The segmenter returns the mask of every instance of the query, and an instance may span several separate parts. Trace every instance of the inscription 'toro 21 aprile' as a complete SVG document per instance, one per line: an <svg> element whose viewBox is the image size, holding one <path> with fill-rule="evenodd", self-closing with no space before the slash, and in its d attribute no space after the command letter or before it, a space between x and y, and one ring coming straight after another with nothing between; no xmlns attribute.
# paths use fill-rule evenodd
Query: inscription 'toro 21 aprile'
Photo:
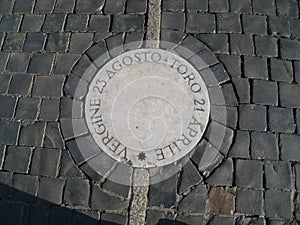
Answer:
<svg viewBox="0 0 300 225"><path fill-rule="evenodd" d="M208 122L210 107L208 92L205 83L196 69L186 60L173 53L158 49L137 49L122 54L105 64L91 81L85 101L85 118L91 134L98 145L109 155L116 160L126 162L136 167L144 167L163 166L176 161L190 152L200 140L204 132Z"/></svg>

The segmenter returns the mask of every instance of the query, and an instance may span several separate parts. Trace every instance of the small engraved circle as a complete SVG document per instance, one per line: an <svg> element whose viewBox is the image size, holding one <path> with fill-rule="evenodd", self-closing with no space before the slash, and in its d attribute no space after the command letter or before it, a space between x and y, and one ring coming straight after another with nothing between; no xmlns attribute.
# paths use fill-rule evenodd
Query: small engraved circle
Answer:
<svg viewBox="0 0 300 225"><path fill-rule="evenodd" d="M90 133L99 147L107 154L115 160L120 162L124 162L135 167L143 168L160 167L177 161L193 150L202 137L209 120L210 104L207 87L199 73L188 61L177 55L166 50L146 48L128 51L114 58L104 65L95 75L89 85L84 107L86 121Z"/></svg>

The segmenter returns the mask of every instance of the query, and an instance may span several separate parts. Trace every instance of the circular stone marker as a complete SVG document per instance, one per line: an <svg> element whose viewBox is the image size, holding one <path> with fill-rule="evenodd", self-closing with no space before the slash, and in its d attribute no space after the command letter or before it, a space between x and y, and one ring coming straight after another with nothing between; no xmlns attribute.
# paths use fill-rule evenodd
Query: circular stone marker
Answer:
<svg viewBox="0 0 300 225"><path fill-rule="evenodd" d="M194 67L186 60L176 54L166 50L145 48L128 51L114 58L104 65L95 75L89 84L84 103L85 119L90 133L96 143L105 153L118 162L123 162L136 168L144 168L161 167L175 162L190 153L200 140L205 130L209 120L210 106L208 91L203 79Z"/></svg>

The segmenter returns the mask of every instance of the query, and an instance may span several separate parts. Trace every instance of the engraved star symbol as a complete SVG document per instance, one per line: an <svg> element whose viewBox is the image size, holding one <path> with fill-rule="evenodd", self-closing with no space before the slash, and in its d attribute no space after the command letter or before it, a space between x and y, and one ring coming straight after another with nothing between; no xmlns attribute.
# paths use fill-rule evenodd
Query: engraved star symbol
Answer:
<svg viewBox="0 0 300 225"><path fill-rule="evenodd" d="M146 159L146 154L144 152L140 152L138 155L138 160L143 161Z"/></svg>

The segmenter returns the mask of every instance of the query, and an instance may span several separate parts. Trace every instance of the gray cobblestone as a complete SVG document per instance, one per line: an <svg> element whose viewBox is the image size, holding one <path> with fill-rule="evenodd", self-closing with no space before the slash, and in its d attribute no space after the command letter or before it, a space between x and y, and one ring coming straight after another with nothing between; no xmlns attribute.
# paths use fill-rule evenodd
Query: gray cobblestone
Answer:
<svg viewBox="0 0 300 225"><path fill-rule="evenodd" d="M248 224L263 225L265 224L263 219L262 218L252 217L243 216L239 216L236 220L236 225L244 225Z"/></svg>
<svg viewBox="0 0 300 225"><path fill-rule="evenodd" d="M0 71L4 71L6 65L8 60L8 55L9 57L8 53L4 52L0 52Z"/></svg>
<svg viewBox="0 0 300 225"><path fill-rule="evenodd" d="M19 142L21 145L32 146L41 146L42 140L45 124L41 122L35 122L31 123L24 123L22 126L20 133L20 137Z"/></svg>
<svg viewBox="0 0 300 225"><path fill-rule="evenodd" d="M80 171L73 161L68 151L67 152L66 150L62 152L62 157L60 167L60 176L67 177L81 177L82 175Z"/></svg>
<svg viewBox="0 0 300 225"><path fill-rule="evenodd" d="M64 197L64 202L66 205L79 206L87 206L88 204L90 191L89 182L87 179L75 178L70 178L66 180L65 190Z"/></svg>
<svg viewBox="0 0 300 225"><path fill-rule="evenodd" d="M296 112L296 119L297 133L300 134L300 109L297 109Z"/></svg>
<svg viewBox="0 0 300 225"><path fill-rule="evenodd" d="M53 206L50 208L50 212L48 218L48 225L54 225L61 224L70 225L71 223L72 216L72 212L71 210L67 210L64 208L60 206Z"/></svg>
<svg viewBox="0 0 300 225"><path fill-rule="evenodd" d="M162 2L162 9L164 10L175 11L184 10L184 0L165 0L163 1Z"/></svg>
<svg viewBox="0 0 300 225"><path fill-rule="evenodd" d="M99 225L99 217L100 213L97 211L93 211L81 209L75 209L74 211L73 209L72 221L72 225L79 225L83 224L90 225Z"/></svg>
<svg viewBox="0 0 300 225"><path fill-rule="evenodd" d="M35 15L24 15L24 16L21 28L22 31L35 32L41 31L40 30L43 24L45 15L37 15L33 14Z"/></svg>
<svg viewBox="0 0 300 225"><path fill-rule="evenodd" d="M300 47L300 41L295 40L281 39L280 44L280 50L281 58L288 59L296 60L300 60L299 52L297 51Z"/></svg>
<svg viewBox="0 0 300 225"><path fill-rule="evenodd" d="M245 55L254 55L254 46L252 38L252 36L245 34L230 34L230 42L231 52L232 54Z"/></svg>
<svg viewBox="0 0 300 225"><path fill-rule="evenodd" d="M46 130L44 143L44 147L53 148L63 148L64 146L60 132L59 128L58 123L54 122L49 122L47 125Z"/></svg>
<svg viewBox="0 0 300 225"><path fill-rule="evenodd" d="M43 31L58 31L56 32L62 31L63 26L65 19L65 15L63 14L47 14L45 20L45 21L42 28Z"/></svg>
<svg viewBox="0 0 300 225"><path fill-rule="evenodd" d="M181 193L188 191L189 189L200 181L202 180L202 178L199 172L192 162L190 162L190 161L186 163L182 170L181 175L181 181L179 191Z"/></svg>
<svg viewBox="0 0 300 225"><path fill-rule="evenodd" d="M236 160L235 171L235 184L239 187L252 188L261 189L262 187L262 178L263 180L262 173L262 164L260 161L250 160Z"/></svg>
<svg viewBox="0 0 300 225"><path fill-rule="evenodd" d="M85 13L94 13L100 9L103 6L104 2L103 0L96 1L92 0L77 0L76 2L76 6L75 10L76 12Z"/></svg>
<svg viewBox="0 0 300 225"><path fill-rule="evenodd" d="M239 108L239 127L244 130L264 131L265 131L267 127L266 114L266 107L257 105L241 105Z"/></svg>
<svg viewBox="0 0 300 225"><path fill-rule="evenodd" d="M34 12L37 13L50 13L53 9L55 1L56 0L50 0L46 2L45 2L42 0L36 0L35 5Z"/></svg>
<svg viewBox="0 0 300 225"><path fill-rule="evenodd" d="M62 202L63 189L65 181L62 179L53 178L41 177L39 181L39 182L38 194L39 202L43 203L52 204L61 204Z"/></svg>
<svg viewBox="0 0 300 225"><path fill-rule="evenodd" d="M33 0L16 0L14 6L13 12L16 13L22 13L26 14L27 13L31 13L33 6Z"/></svg>
<svg viewBox="0 0 300 225"><path fill-rule="evenodd" d="M284 107L300 107L300 99L298 95L298 94L300 90L300 85L296 84L279 83L279 89L280 105Z"/></svg>
<svg viewBox="0 0 300 225"><path fill-rule="evenodd" d="M278 103L278 89L277 84L276 82L261 80L253 80L253 86L252 90L253 94L252 98L254 103L268 105L277 105Z"/></svg>
<svg viewBox="0 0 300 225"><path fill-rule="evenodd" d="M296 184L296 188L299 193L300 187L300 164L296 164L294 165L295 173L295 179L296 183L294 184Z"/></svg>
<svg viewBox="0 0 300 225"><path fill-rule="evenodd" d="M143 37L143 33L141 32L128 32L130 33L126 33L125 41L125 45L126 44L134 42L137 42L135 46L141 46L142 44Z"/></svg>
<svg viewBox="0 0 300 225"><path fill-rule="evenodd" d="M0 78L0 94L6 94L8 89L9 84L11 77L10 75L1 75Z"/></svg>
<svg viewBox="0 0 300 225"><path fill-rule="evenodd" d="M38 96L56 97L60 97L62 92L62 88L64 77L60 76L52 76L54 77L46 76L37 76L35 80L33 90L33 95Z"/></svg>
<svg viewBox="0 0 300 225"><path fill-rule="evenodd" d="M246 131L241 131L237 130L235 135L235 139L229 152L229 154L231 157L238 158L249 158L250 140L250 136L248 132Z"/></svg>
<svg viewBox="0 0 300 225"><path fill-rule="evenodd" d="M232 77L230 78L240 77L241 75L241 61L239 56L233 55L219 55L218 58L223 64L225 66L227 73Z"/></svg>
<svg viewBox="0 0 300 225"><path fill-rule="evenodd" d="M245 13L250 12L252 11L251 6L251 1L249 0L229 0L230 7L230 11L237 13L243 13L243 12Z"/></svg>
<svg viewBox="0 0 300 225"><path fill-rule="evenodd" d="M76 62L79 60L80 56L79 54L58 54L56 58L56 62L53 74L61 74L68 75L71 71Z"/></svg>
<svg viewBox="0 0 300 225"><path fill-rule="evenodd" d="M299 83L300 83L300 61L294 61L294 73L295 81Z"/></svg>
<svg viewBox="0 0 300 225"><path fill-rule="evenodd" d="M262 191L246 189L237 189L236 198L236 208L238 213L242 213L254 215L262 215L262 195L263 195Z"/></svg>
<svg viewBox="0 0 300 225"><path fill-rule="evenodd" d="M229 160L226 160L210 175L206 181L209 185L210 184L218 186L232 186L233 176L233 164L232 159L227 159Z"/></svg>
<svg viewBox="0 0 300 225"><path fill-rule="evenodd" d="M186 32L193 33L213 33L216 31L215 16L212 14L206 14L192 13L188 13L187 16L186 28Z"/></svg>
<svg viewBox="0 0 300 225"><path fill-rule="evenodd" d="M123 0L118 0L116 1L107 1L104 7L104 13L107 14L112 14L123 13L125 8L125 2L127 1Z"/></svg>
<svg viewBox="0 0 300 225"><path fill-rule="evenodd" d="M266 216L269 217L276 217L289 218L291 215L291 194L290 192L286 192L271 190L267 190L265 194L265 204Z"/></svg>
<svg viewBox="0 0 300 225"><path fill-rule="evenodd" d="M79 101L74 101L73 103L73 100L69 98L64 97L61 99L60 110L60 118L81 118L82 114L82 107L83 103ZM72 112L72 111L72 106L74 110L74 112Z"/></svg>
<svg viewBox="0 0 300 225"><path fill-rule="evenodd" d="M21 97L18 102L17 106L16 115L16 119L30 119L34 120L37 116L38 106L40 102L40 100L36 98L26 97Z"/></svg>
<svg viewBox="0 0 300 225"><path fill-rule="evenodd" d="M179 205L179 208L178 208L180 212L186 212L201 213L205 213L206 205L206 199L208 192L206 186L200 184L188 195L183 198Z"/></svg>
<svg viewBox="0 0 300 225"><path fill-rule="evenodd" d="M298 9L297 2L294 0L276 0L277 11L278 15L283 16L298 17Z"/></svg>
<svg viewBox="0 0 300 225"><path fill-rule="evenodd" d="M298 161L300 160L299 150L300 146L300 136L294 135L286 135L282 134L281 136L280 134L281 153L281 157L283 160Z"/></svg>
<svg viewBox="0 0 300 225"><path fill-rule="evenodd" d="M229 225L234 224L234 218L230 217L215 215L213 216L212 217L207 224L210 225L216 225L220 224L225 225Z"/></svg>
<svg viewBox="0 0 300 225"><path fill-rule="evenodd" d="M298 19L291 19L291 28L292 36L298 38L300 38L300 20Z"/></svg>
<svg viewBox="0 0 300 225"><path fill-rule="evenodd" d="M5 159L4 165L4 169L9 171L25 173L27 171L31 149L27 147L12 146L8 146Z"/></svg>
<svg viewBox="0 0 300 225"><path fill-rule="evenodd" d="M23 42L24 44L26 34L24 33L8 33L5 38L4 43L2 49L5 50L19 51L22 50Z"/></svg>
<svg viewBox="0 0 300 225"><path fill-rule="evenodd" d="M197 216L183 215L179 215L176 217L176 221L180 224L180 222L187 224L192 224L203 225L203 216Z"/></svg>
<svg viewBox="0 0 300 225"><path fill-rule="evenodd" d="M233 77L232 80L235 90L237 94L238 99L240 103L250 103L250 84L248 79L242 78L237 78Z"/></svg>
<svg viewBox="0 0 300 225"><path fill-rule="evenodd" d="M270 64L271 73L270 74L272 80L278 81L282 81L291 82L293 78L293 70L292 63L288 61L281 60L275 59L271 59Z"/></svg>
<svg viewBox="0 0 300 225"><path fill-rule="evenodd" d="M144 22L144 16L142 15L135 15L128 14L124 15L114 15L112 22L112 26L111 30L114 31L122 32L131 31L139 31L143 30Z"/></svg>
<svg viewBox="0 0 300 225"><path fill-rule="evenodd" d="M12 75L12 77L11 81L9 85L8 93L10 94L17 95L27 95L29 91L32 81L32 76L27 74L25 75L19 74L15 74L17 75Z"/></svg>
<svg viewBox="0 0 300 225"><path fill-rule="evenodd" d="M0 116L6 118L12 118L13 114L14 114L14 110L16 103L16 98L11 96L0 96L1 107L0 110Z"/></svg>
<svg viewBox="0 0 300 225"><path fill-rule="evenodd" d="M70 36L70 34L68 33L50 33L48 36L46 47L46 51L49 52L65 52L67 49Z"/></svg>
<svg viewBox="0 0 300 225"><path fill-rule="evenodd" d="M256 13L267 15L274 15L275 13L275 1L273 0L267 0L263 1L259 0L252 0L252 2L253 12Z"/></svg>
<svg viewBox="0 0 300 225"><path fill-rule="evenodd" d="M174 12L162 12L162 28L167 28L182 31L184 31L185 27L185 15L184 13Z"/></svg>
<svg viewBox="0 0 300 225"><path fill-rule="evenodd" d="M278 147L278 142L275 135L271 133L253 133L255 132L251 133L251 158L256 159L270 159L274 160L278 159L279 152Z"/></svg>
<svg viewBox="0 0 300 225"><path fill-rule="evenodd" d="M16 144L17 134L18 136L19 126L20 126L19 122L7 121L0 121L0 143L3 144Z"/></svg>
<svg viewBox="0 0 300 225"><path fill-rule="evenodd" d="M101 220L100 225L111 224L126 224L126 217L124 216L112 214L104 213L102 214L101 215Z"/></svg>
<svg viewBox="0 0 300 225"><path fill-rule="evenodd" d="M10 14L12 11L14 4L14 0L3 0L2 2L1 0L0 7L0 13L3 14Z"/></svg>
<svg viewBox="0 0 300 225"><path fill-rule="evenodd" d="M1 171L0 174L0 181L2 185L1 189L0 190L0 197L2 200L5 199L11 199L12 195L12 187L13 177L13 173L9 172L5 172Z"/></svg>
<svg viewBox="0 0 300 225"><path fill-rule="evenodd" d="M200 34L195 36L200 40L210 47L211 50L215 53L228 54L229 50L228 45L228 36L225 34Z"/></svg>
<svg viewBox="0 0 300 225"><path fill-rule="evenodd" d="M287 36L291 35L290 25L289 20L285 19L287 18L269 17L268 20L268 33L270 34L283 36Z"/></svg>
<svg viewBox="0 0 300 225"><path fill-rule="evenodd" d="M209 11L211 12L224 13L229 11L229 5L228 0L209 0Z"/></svg>
<svg viewBox="0 0 300 225"><path fill-rule="evenodd" d="M132 0L127 0L126 5L126 13L145 13L147 8L147 1L145 0L141 0L137 2L138 1Z"/></svg>
<svg viewBox="0 0 300 225"><path fill-rule="evenodd" d="M29 64L28 71L30 73L39 74L43 74L45 75L50 74L51 69L52 67L54 56L54 54L48 53L35 53L32 57ZM42 79L41 77L40 79Z"/></svg>
<svg viewBox="0 0 300 225"><path fill-rule="evenodd" d="M280 161L274 162L267 161L265 165L265 182L266 188L275 189L291 189L292 185L291 174L291 167L289 163L287 162Z"/></svg>
<svg viewBox="0 0 300 225"><path fill-rule="evenodd" d="M25 53L11 53L9 57L9 60L7 66L7 70L13 72L25 72L27 69L30 58L30 55Z"/></svg>
<svg viewBox="0 0 300 225"><path fill-rule="evenodd" d="M39 119L45 120L54 121L58 118L59 108L59 104L60 104L59 100L55 99L43 99L41 105L40 113L39 115Z"/></svg>
<svg viewBox="0 0 300 225"><path fill-rule="evenodd" d="M110 37L105 40L106 42L106 43L108 50L111 50L122 45L124 41L123 39L123 35L121 32L120 34L113 36ZM117 54L122 52L114 52L115 55L119 55Z"/></svg>
<svg viewBox="0 0 300 225"><path fill-rule="evenodd" d="M256 34L267 34L267 29L266 16L252 15L248 15L244 14L242 18L243 29L245 33Z"/></svg>
<svg viewBox="0 0 300 225"><path fill-rule="evenodd" d="M227 33L240 33L241 31L241 29L240 18L238 14L217 14L217 30L218 32Z"/></svg>
<svg viewBox="0 0 300 225"><path fill-rule="evenodd" d="M253 57L249 56L245 56L244 59L244 73L245 77L251 78L266 79L268 78L268 72L267 61L265 58Z"/></svg>
<svg viewBox="0 0 300 225"><path fill-rule="evenodd" d="M75 1L73 0L57 0L55 6L54 12L59 13L69 13L73 12L73 11L75 4L74 5Z"/></svg>
<svg viewBox="0 0 300 225"><path fill-rule="evenodd" d="M108 32L109 30L110 22L110 18L109 16L99 15L91 15L91 17L89 23L88 30L91 31L104 32ZM140 0L139 2L141 2ZM136 5L136 2L135 3Z"/></svg>
<svg viewBox="0 0 300 225"><path fill-rule="evenodd" d="M75 32L73 31L77 31L81 32L86 30L88 17L86 16L88 15L80 14L69 14L67 17L65 30Z"/></svg>
<svg viewBox="0 0 300 225"><path fill-rule="evenodd" d="M85 51L91 46L93 39L93 34L91 33L73 33L71 37L70 45L70 49L69 52L72 53L81 53Z"/></svg>
<svg viewBox="0 0 300 225"><path fill-rule="evenodd" d="M44 48L45 40L47 36L43 33L28 33L24 44L23 49L25 51L31 52L32 51L42 51Z"/></svg>
<svg viewBox="0 0 300 225"><path fill-rule="evenodd" d="M261 56L274 57L278 56L277 41L277 39L273 37L257 36L255 36L255 49L256 55Z"/></svg>
<svg viewBox="0 0 300 225"><path fill-rule="evenodd" d="M292 109L275 107L270 107L268 111L268 123L270 130L274 132L293 133L295 130L296 126L294 122L294 117Z"/></svg>
<svg viewBox="0 0 300 225"><path fill-rule="evenodd" d="M186 0L186 9L188 10L207 11L208 9L208 0L197 1L191 0Z"/></svg>
<svg viewBox="0 0 300 225"><path fill-rule="evenodd" d="M35 198L37 190L38 182L38 177L36 176L27 175L23 174L14 174L13 181L13 199L15 200L29 202L35 202ZM23 194L25 193L26 195Z"/></svg>
<svg viewBox="0 0 300 225"><path fill-rule="evenodd" d="M11 32L18 31L21 21L21 16L19 15L5 15L1 17L0 26L0 31L8 32L11 31Z"/></svg>

